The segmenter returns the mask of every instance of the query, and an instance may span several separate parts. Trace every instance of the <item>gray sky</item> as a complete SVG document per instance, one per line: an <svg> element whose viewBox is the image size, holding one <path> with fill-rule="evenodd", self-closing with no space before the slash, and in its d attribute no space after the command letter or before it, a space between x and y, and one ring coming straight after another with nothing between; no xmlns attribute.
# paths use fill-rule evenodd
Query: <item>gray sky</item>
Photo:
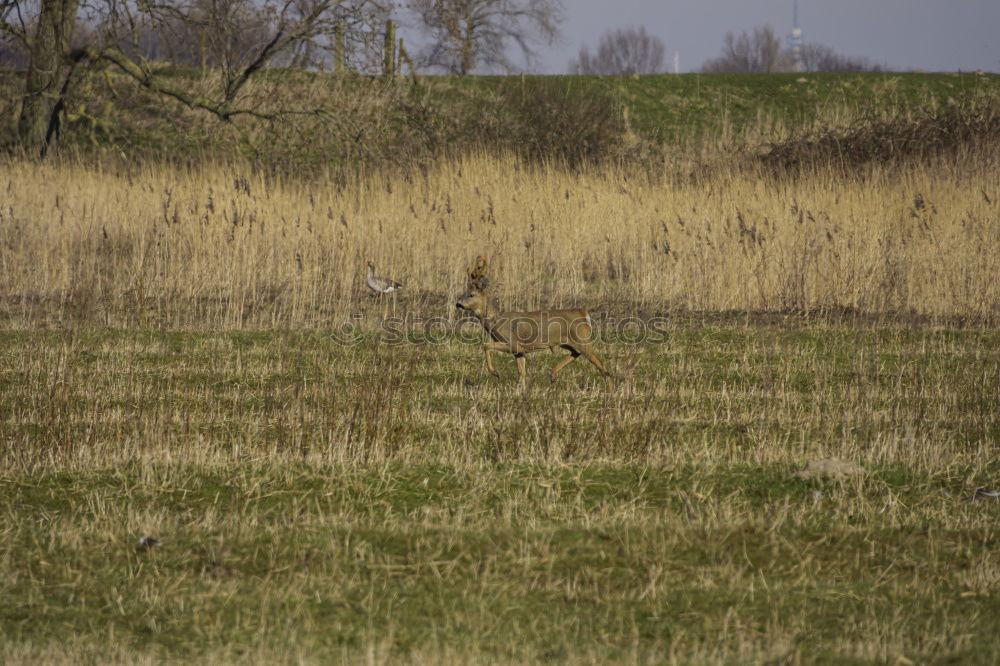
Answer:
<svg viewBox="0 0 1000 666"><path fill-rule="evenodd" d="M867 58L896 70L923 69L930 71L982 70L1000 72L1000 0L799 0L799 21L804 41L826 44L842 55ZM563 73L584 44L595 50L602 34L609 28L640 26L663 41L668 51L668 67L672 66L673 53L679 50L681 72L697 71L705 60L719 55L726 31L736 33L769 23L783 39L791 30L793 0L564 0L566 15L561 43L552 48L539 48L540 70L545 73Z"/></svg>

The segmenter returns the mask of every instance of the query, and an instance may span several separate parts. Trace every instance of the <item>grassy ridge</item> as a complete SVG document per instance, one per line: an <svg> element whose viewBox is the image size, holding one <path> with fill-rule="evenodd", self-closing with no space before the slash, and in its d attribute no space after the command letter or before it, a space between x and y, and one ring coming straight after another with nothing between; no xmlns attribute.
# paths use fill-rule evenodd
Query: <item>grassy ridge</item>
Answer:
<svg viewBox="0 0 1000 666"><path fill-rule="evenodd" d="M592 369L574 363L551 388L543 378L555 358L531 357L529 394L516 392L512 361L501 361L502 381L483 375L478 348L461 344L338 347L323 333L24 332L3 334L0 505L0 623L4 661L165 658L293 662L370 657L376 661L695 661L956 659L987 662L997 658L996 500L962 501L997 478L999 376L996 333L901 330L728 328L671 330L667 341L649 346L601 345L619 377L615 393L605 395ZM869 473L843 483L802 480L794 474L804 461L830 455L862 461ZM151 551L135 548L143 534L162 540Z"/></svg>
<svg viewBox="0 0 1000 666"><path fill-rule="evenodd" d="M889 74L659 75L624 77L537 76L517 77L423 77L416 87L407 78L394 81L273 70L255 78L240 101L266 110L305 109L311 112L275 123L240 119L228 124L145 92L127 79L95 73L84 75L70 100L64 129L68 143L87 154L181 160L250 158L277 171L320 171L350 165L397 165L427 160L450 148L462 152L504 145L519 146L535 141L547 142L553 155L566 153L569 142L600 142L608 152L638 142L658 154L666 146L668 161L680 146L696 151L726 145L756 145L818 127L844 127L874 120L918 118L954 106L965 108L995 107L1000 89L1000 76L969 74ZM0 145L13 141L19 97L19 75L3 70L0 78ZM172 68L169 75L198 91L208 90L213 74Z"/></svg>
<svg viewBox="0 0 1000 666"><path fill-rule="evenodd" d="M953 74L868 73L846 74L805 73L801 74L689 74L679 75L526 77L527 81L540 81L557 89L563 86L612 95L623 108L627 108L634 128L642 136L671 145L682 144L698 138L712 138L712 143L744 137L758 138L776 130L787 132L822 125L840 126L867 119L883 119L893 117L914 117L939 111L950 104L969 105L996 98L1000 88L1000 75ZM474 77L485 90L520 86L519 80L502 77ZM457 88L476 84L457 78L445 80Z"/></svg>
<svg viewBox="0 0 1000 666"><path fill-rule="evenodd" d="M732 139L751 129L750 137L758 139L772 131L789 132L819 125L842 126L867 119L916 116L936 112L952 103L972 104L995 96L1000 89L1000 77L969 74L811 74L741 75L725 74L640 77L622 81L621 89L640 132L668 143L680 143L690 136L706 135Z"/></svg>

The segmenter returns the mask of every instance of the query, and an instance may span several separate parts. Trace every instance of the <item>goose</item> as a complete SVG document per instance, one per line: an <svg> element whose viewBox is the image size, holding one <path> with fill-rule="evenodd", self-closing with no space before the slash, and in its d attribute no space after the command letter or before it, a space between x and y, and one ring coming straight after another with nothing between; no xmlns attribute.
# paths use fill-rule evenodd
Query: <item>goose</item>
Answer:
<svg viewBox="0 0 1000 666"><path fill-rule="evenodd" d="M375 268L373 262L367 260L367 268L366 283L370 290L376 294L381 295L390 294L403 288L402 284L389 278L376 276L374 272Z"/></svg>

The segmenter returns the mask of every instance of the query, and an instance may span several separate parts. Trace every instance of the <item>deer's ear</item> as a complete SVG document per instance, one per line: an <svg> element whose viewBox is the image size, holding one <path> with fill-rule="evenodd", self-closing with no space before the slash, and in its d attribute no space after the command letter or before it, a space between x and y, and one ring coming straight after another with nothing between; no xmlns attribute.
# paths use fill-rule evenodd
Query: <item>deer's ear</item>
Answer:
<svg viewBox="0 0 1000 666"><path fill-rule="evenodd" d="M487 264L487 258L484 256L478 256L474 268L469 270L469 278L471 282L477 280L483 276L485 272Z"/></svg>

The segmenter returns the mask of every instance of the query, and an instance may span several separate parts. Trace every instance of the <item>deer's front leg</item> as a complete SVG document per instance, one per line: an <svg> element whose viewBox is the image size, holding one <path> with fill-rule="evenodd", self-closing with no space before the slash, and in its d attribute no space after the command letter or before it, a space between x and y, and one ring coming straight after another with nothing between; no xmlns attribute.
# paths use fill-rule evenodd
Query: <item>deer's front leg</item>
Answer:
<svg viewBox="0 0 1000 666"><path fill-rule="evenodd" d="M527 390L526 371L526 363L524 354L517 354L516 357L519 375L520 383L522 390Z"/></svg>
<svg viewBox="0 0 1000 666"><path fill-rule="evenodd" d="M485 343L483 347L488 371L495 377L499 377L499 373L494 367L492 359L491 351L504 351L508 348L505 344L493 342Z"/></svg>

